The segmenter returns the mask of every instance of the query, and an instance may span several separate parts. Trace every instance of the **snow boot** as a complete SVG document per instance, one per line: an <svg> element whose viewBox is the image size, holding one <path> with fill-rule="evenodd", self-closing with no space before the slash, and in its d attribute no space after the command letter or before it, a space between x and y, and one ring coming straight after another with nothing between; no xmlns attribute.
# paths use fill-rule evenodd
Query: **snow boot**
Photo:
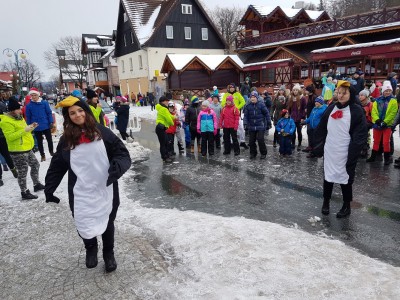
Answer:
<svg viewBox="0 0 400 300"><path fill-rule="evenodd" d="M13 173L14 178L18 178L18 172L16 168L14 167L15 168L11 169L12 175Z"/></svg>
<svg viewBox="0 0 400 300"><path fill-rule="evenodd" d="M1 178L0 180L0 186L3 186L4 184L3 180Z"/></svg>
<svg viewBox="0 0 400 300"><path fill-rule="evenodd" d="M377 151L373 150L371 152L371 156L365 161L367 162L375 162L377 153Z"/></svg>
<svg viewBox="0 0 400 300"><path fill-rule="evenodd" d="M167 158L163 160L165 164L166 163L172 163L173 162L171 158Z"/></svg>
<svg viewBox="0 0 400 300"><path fill-rule="evenodd" d="M399 164L400 162L400 157L396 159L395 158L394 163Z"/></svg>
<svg viewBox="0 0 400 300"><path fill-rule="evenodd" d="M190 152L193 153L194 153L194 145L191 145L191 149Z"/></svg>
<svg viewBox="0 0 400 300"><path fill-rule="evenodd" d="M46 159L45 155L42 155L41 158L41 162L47 161L46 160Z"/></svg>
<svg viewBox="0 0 400 300"><path fill-rule="evenodd" d="M390 152L385 152L384 155L384 165L389 165L393 162L393 158L391 157Z"/></svg>
<svg viewBox="0 0 400 300"><path fill-rule="evenodd" d="M45 186L43 184L39 183L35 185L34 186L34 192L41 191L39 190L44 190L45 188Z"/></svg>
<svg viewBox="0 0 400 300"><path fill-rule="evenodd" d="M181 143L178 142L178 145L179 153L182 154L184 153L184 149Z"/></svg>
<svg viewBox="0 0 400 300"><path fill-rule="evenodd" d="M97 243L94 245L90 246L86 248L86 261L85 261L87 269L88 268L93 268L97 266L98 262L97 254L98 252L98 247Z"/></svg>
<svg viewBox="0 0 400 300"><path fill-rule="evenodd" d="M248 149L250 148L246 145L246 143L245 142L241 142L240 145L240 147L242 147L247 150Z"/></svg>
<svg viewBox="0 0 400 300"><path fill-rule="evenodd" d="M351 213L350 202L344 202L342 208L340 210L336 215L337 218L343 218L350 215Z"/></svg>
<svg viewBox="0 0 400 300"><path fill-rule="evenodd" d="M105 271L109 273L115 271L117 268L117 264L115 259L114 254L113 252L106 252L108 253L103 253L103 257L105 265Z"/></svg>
<svg viewBox="0 0 400 300"><path fill-rule="evenodd" d="M22 200L27 200L36 199L39 197L36 195L30 194L32 193L28 190L24 191L26 192L21 192Z"/></svg>
<svg viewBox="0 0 400 300"><path fill-rule="evenodd" d="M321 211L323 215L328 215L330 211L330 199L324 199L322 209Z"/></svg>

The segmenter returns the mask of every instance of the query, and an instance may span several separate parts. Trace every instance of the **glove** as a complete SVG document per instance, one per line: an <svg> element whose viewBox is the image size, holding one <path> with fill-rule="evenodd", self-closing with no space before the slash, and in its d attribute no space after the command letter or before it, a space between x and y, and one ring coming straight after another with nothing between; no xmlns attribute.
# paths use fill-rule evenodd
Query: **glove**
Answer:
<svg viewBox="0 0 400 300"><path fill-rule="evenodd" d="M380 128L387 128L387 124L383 121L380 126L382 127Z"/></svg>
<svg viewBox="0 0 400 300"><path fill-rule="evenodd" d="M376 125L381 126L382 120L378 119L375 121L375 123Z"/></svg>
<svg viewBox="0 0 400 300"><path fill-rule="evenodd" d="M45 195L46 199L46 203L47 203L51 202L56 203L58 204L60 201L60 199L52 194L47 194Z"/></svg>

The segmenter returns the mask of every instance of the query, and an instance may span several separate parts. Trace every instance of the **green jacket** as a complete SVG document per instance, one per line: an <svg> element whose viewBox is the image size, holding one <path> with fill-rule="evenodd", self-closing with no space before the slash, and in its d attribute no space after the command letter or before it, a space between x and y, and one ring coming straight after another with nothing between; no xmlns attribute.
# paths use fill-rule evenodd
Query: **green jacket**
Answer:
<svg viewBox="0 0 400 300"><path fill-rule="evenodd" d="M380 111L379 104L383 102L385 98L383 96L379 98L374 102L373 102L371 114L373 124L374 123L379 119L380 119L386 123L388 127L392 126L396 117L397 112L398 108L397 99L390 95L390 99L388 103L386 111L382 112Z"/></svg>
<svg viewBox="0 0 400 300"><path fill-rule="evenodd" d="M155 108L157 112L156 125L161 123L162 124L167 128L173 125L174 125L174 117L169 111L166 107L160 104L157 104Z"/></svg>
<svg viewBox="0 0 400 300"><path fill-rule="evenodd" d="M243 108L246 103L245 99L243 97L239 92L235 92L233 95L233 102L237 109L238 108L240 110ZM231 94L227 92L226 94L225 92L221 101L221 107L224 107L226 104L226 98Z"/></svg>
<svg viewBox="0 0 400 300"><path fill-rule="evenodd" d="M25 119L19 120L15 118L8 114L0 115L0 126L3 131L5 137L7 142L9 152L26 152L32 150L34 146L34 139L31 132L26 132L25 129L27 126Z"/></svg>
<svg viewBox="0 0 400 300"><path fill-rule="evenodd" d="M95 109L95 107L91 105L89 105L90 108L98 124L99 123L103 125L105 124L104 119L102 115L102 108L99 106L98 105Z"/></svg>

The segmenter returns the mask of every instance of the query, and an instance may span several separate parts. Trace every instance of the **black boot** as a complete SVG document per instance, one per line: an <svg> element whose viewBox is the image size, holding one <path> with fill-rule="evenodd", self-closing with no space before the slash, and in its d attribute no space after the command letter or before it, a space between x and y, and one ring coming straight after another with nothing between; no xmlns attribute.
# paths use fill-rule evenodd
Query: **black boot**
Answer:
<svg viewBox="0 0 400 300"><path fill-rule="evenodd" d="M103 257L105 264L105 268L106 272L111 272L116 270L117 268L117 264L115 259L114 254L113 252L106 252L108 253L103 253Z"/></svg>
<svg viewBox="0 0 400 300"><path fill-rule="evenodd" d="M240 147L242 147L247 150L248 149L250 148L246 145L246 143L245 142L241 142L240 145Z"/></svg>
<svg viewBox="0 0 400 300"><path fill-rule="evenodd" d="M97 266L98 262L97 254L98 252L98 247L97 242L95 245L89 246L86 249L86 267L89 268L94 268Z"/></svg>
<svg viewBox="0 0 400 300"><path fill-rule="evenodd" d="M35 185L34 186L34 192L36 192L40 190L44 190L45 188L45 186L43 184L39 183Z"/></svg>
<svg viewBox="0 0 400 300"><path fill-rule="evenodd" d="M24 191L26 192L21 192L22 199L25 200L37 199L39 197L36 195L30 194L32 193L28 190Z"/></svg>
<svg viewBox="0 0 400 300"><path fill-rule="evenodd" d="M336 215L337 218L343 218L351 214L350 202L344 202L342 207L338 213Z"/></svg>
<svg viewBox="0 0 400 300"><path fill-rule="evenodd" d="M371 152L371 156L365 161L367 162L375 162L377 153L377 151L373 150Z"/></svg>
<svg viewBox="0 0 400 300"><path fill-rule="evenodd" d="M393 158L391 157L390 152L385 152L384 155L384 165L389 165L393 162Z"/></svg>
<svg viewBox="0 0 400 300"><path fill-rule="evenodd" d="M184 153L184 149L181 143L178 142L178 145L179 153L182 154Z"/></svg>
<svg viewBox="0 0 400 300"><path fill-rule="evenodd" d="M4 184L3 180L1 178L0 180L0 186L3 186Z"/></svg>
<svg viewBox="0 0 400 300"><path fill-rule="evenodd" d="M328 215L330 212L330 199L324 199L322 209L321 211L323 215Z"/></svg>

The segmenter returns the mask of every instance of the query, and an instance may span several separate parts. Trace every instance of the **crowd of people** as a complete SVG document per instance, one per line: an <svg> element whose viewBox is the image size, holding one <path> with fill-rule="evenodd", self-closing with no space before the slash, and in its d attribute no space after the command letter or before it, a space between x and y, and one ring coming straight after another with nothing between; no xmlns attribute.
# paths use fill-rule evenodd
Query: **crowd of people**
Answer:
<svg viewBox="0 0 400 300"><path fill-rule="evenodd" d="M357 160L364 158L367 162L384 161L384 165L392 165L394 149L393 133L400 120L399 106L400 102L400 90L396 95L397 83L397 74L391 73L385 82L377 81L367 85L361 71L357 71L352 78L345 80L338 80L331 77L323 78L323 88L321 94L317 96L317 91L312 81L308 79L303 86L295 83L291 89L282 84L272 96L266 91L260 94L247 77L239 87L232 83L227 86L227 91L221 97L216 86L202 101L195 95L183 101L183 105L178 113L174 102L165 97L161 97L156 107L157 112L156 131L160 145L161 157L165 163L171 163L175 155L174 148L174 135L180 136L182 127L185 137L186 151L192 153L198 152L202 157L211 156L223 146L223 155L230 155L232 150L235 156L241 155L241 148L250 148L249 158L253 160L260 154L260 159L267 159L267 149L264 137L269 134L270 129L274 127L273 148L278 146L281 158L290 157L294 150L308 152L307 158L315 158L324 157L323 214L329 214L329 204L334 183L341 184L343 195L343 207L337 214L338 218L346 217L351 213L350 204ZM302 127L307 126L308 146L303 145ZM183 153L181 136L178 141L179 152ZM400 168L400 157L394 161L394 167ZM373 146L369 154L372 130ZM221 129L223 140L221 144ZM248 145L245 143L248 136Z"/></svg>

